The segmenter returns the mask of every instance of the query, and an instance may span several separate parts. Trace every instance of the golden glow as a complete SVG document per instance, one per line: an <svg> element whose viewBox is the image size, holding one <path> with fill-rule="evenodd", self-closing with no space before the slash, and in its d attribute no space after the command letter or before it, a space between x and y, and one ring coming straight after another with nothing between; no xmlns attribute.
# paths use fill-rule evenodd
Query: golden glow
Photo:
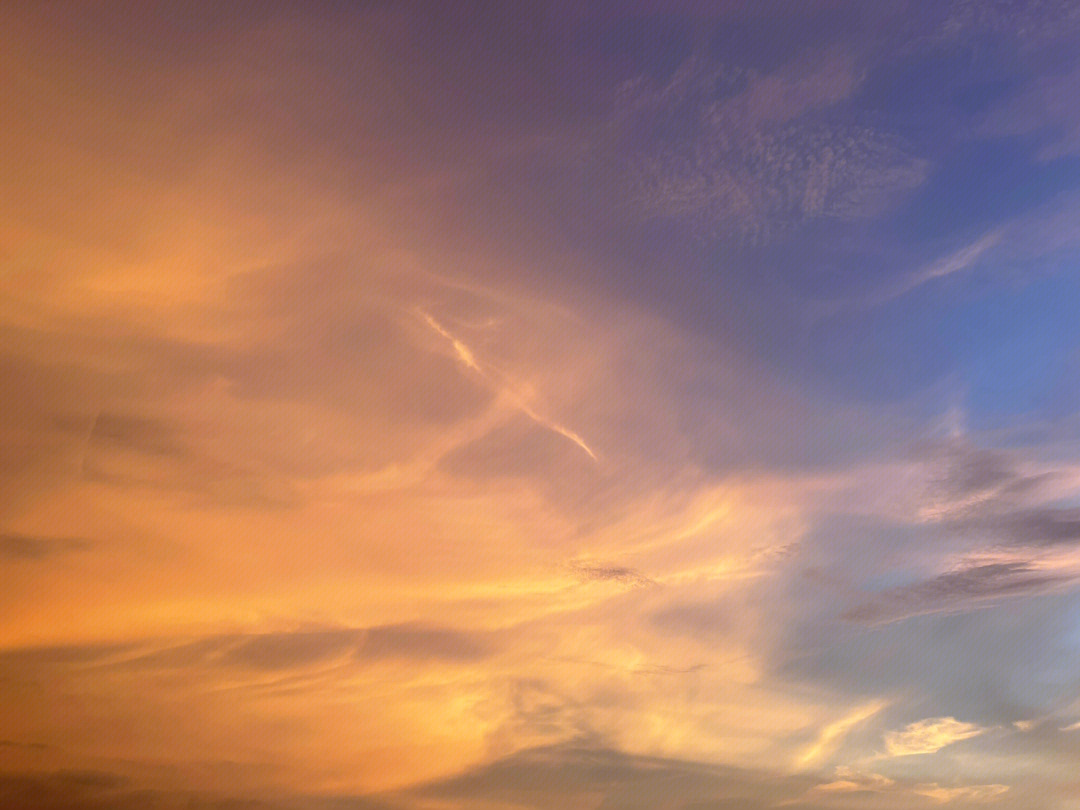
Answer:
<svg viewBox="0 0 1080 810"><path fill-rule="evenodd" d="M585 91L554 104L571 122L531 108L500 116L477 107L541 83L529 60L509 79L486 63L467 20L437 61L408 4L298 5L155 10L98 4L7 4L0 8L0 380L0 794L24 775L92 782L83 772L114 774L135 788L253 799L336 799L398 789L387 808L532 807L509 788L495 800L422 792L432 780L484 773L495 785L518 761L586 750L644 774L668 768L685 782L767 774L792 801L967 803L1010 799L1009 776L945 782L926 761L1007 733L1076 735L1076 711L1035 706L1024 682L995 697L1040 719L1000 721L916 703L885 664L902 644L847 607L889 595L881 624L922 613L929 585L966 567L1025 574L1021 584L1055 596L1080 579L1076 544L906 547L894 534L962 529L973 510L1001 501L1015 511L1074 497L1080 468L1031 463L1011 479L995 467L962 492L941 485L940 464L908 457L919 398L883 407L809 390L790 368L758 357L760 346L790 339L750 306L739 329L695 285L712 274L744 283L722 250L686 270L685 289L666 276L686 240L654 246L624 193L587 229L544 194L588 197L579 163L637 134L621 118L690 95L697 56L654 89L647 74L615 87L585 115ZM801 136L815 151L798 157L780 133L849 99L864 82L861 58L831 53L776 70L709 68L709 90L726 96L693 117L726 125L677 160L714 160L722 142L760 161L813 166L813 176L757 193L743 173L691 165L684 185L658 182L653 207L731 203L741 224L775 205L823 216L835 195L861 210L878 186L921 184L929 163L861 130ZM957 279L1008 243L1008 230L993 228L847 310L863 311ZM828 185L864 152L891 160L860 191ZM619 802L573 786L543 806L596 810ZM849 552L866 538L887 561L864 573ZM625 251L607 245L616 229L635 232ZM1006 587L968 600L980 607L1012 594ZM755 248L768 223L745 233L738 250ZM843 668L864 664L876 674L858 683ZM571 61L573 76L605 72Z"/></svg>

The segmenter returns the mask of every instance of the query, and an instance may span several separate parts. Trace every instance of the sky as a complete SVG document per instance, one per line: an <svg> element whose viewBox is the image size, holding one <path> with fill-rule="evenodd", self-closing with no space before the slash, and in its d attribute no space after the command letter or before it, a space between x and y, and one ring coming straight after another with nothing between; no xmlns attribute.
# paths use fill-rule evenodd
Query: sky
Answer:
<svg viewBox="0 0 1080 810"><path fill-rule="evenodd" d="M964 808L1080 810L1080 104L1080 6L1067 0L867 2L33 2L0 4L0 807L28 810L790 810Z"/></svg>

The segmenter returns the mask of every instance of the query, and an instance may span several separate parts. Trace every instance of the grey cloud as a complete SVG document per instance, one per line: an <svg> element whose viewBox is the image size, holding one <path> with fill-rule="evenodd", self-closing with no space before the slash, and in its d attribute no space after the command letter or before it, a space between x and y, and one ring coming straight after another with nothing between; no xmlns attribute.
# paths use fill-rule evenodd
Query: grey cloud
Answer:
<svg viewBox="0 0 1080 810"><path fill-rule="evenodd" d="M115 774L93 771L58 771L43 773L0 774L0 806L28 810L82 810L88 808L130 807L135 805L122 801L117 804L117 792L127 784L127 780Z"/></svg>
<svg viewBox="0 0 1080 810"><path fill-rule="evenodd" d="M160 419L110 412L101 412L94 420L87 440L88 444L100 442L153 455L176 455L184 452L179 425Z"/></svg>
<svg viewBox="0 0 1080 810"><path fill-rule="evenodd" d="M574 563L572 567L575 572L587 581L612 581L624 584L640 586L654 584L653 580L635 569L629 567L614 565L602 565L578 563Z"/></svg>
<svg viewBox="0 0 1080 810"><path fill-rule="evenodd" d="M484 657L492 651L483 636L436 627L410 624L401 624L373 628L367 631L356 656L361 660L374 660L386 658L435 659L454 661L468 661Z"/></svg>
<svg viewBox="0 0 1080 810"><path fill-rule="evenodd" d="M427 806L433 801L478 805L482 803L510 803L517 807L554 810L589 796L597 799L591 805L606 809L643 810L662 804L683 810L702 808L761 809L781 800L798 798L814 784L812 779L654 757L636 756L578 741L570 743L526 750L455 776L392 792L367 796L285 796L270 802L254 798L212 796L189 791L144 787L126 777L104 772L74 772L14 773L0 776L0 806L36 810L118 810L184 807L193 810L269 810L273 808L295 808L299 810L402 810ZM802 806L815 808L826 806L814 803Z"/></svg>
<svg viewBox="0 0 1080 810"><path fill-rule="evenodd" d="M140 648L135 642L129 643L111 643L17 647L0 651L0 662L10 674L19 669L33 669L53 667L73 667L97 664L110 659L123 657L137 652Z"/></svg>
<svg viewBox="0 0 1080 810"><path fill-rule="evenodd" d="M88 549L92 544L86 540L71 538L56 538L7 533L0 535L0 561L39 560L50 557Z"/></svg>
<svg viewBox="0 0 1080 810"><path fill-rule="evenodd" d="M580 804L604 810L649 810L660 806L675 810L751 810L781 806L804 810L864 806L870 794L865 791L845 793L814 790L821 784L834 781L837 777L715 765L707 763L626 753L581 738L560 744L524 750L453 777L367 798L383 802L382 807L405 809L430 806L433 801L454 806L509 806L539 810L554 810ZM886 792L873 794L874 807L902 810L926 803L913 780L896 779ZM1049 806L1043 799L1026 796L1015 805L1007 798L1003 805L1030 808ZM344 798L334 806L344 810L352 805Z"/></svg>
<svg viewBox="0 0 1080 810"><path fill-rule="evenodd" d="M671 805L685 810L705 804L711 807L735 806L753 808L796 796L811 785L808 779L670 759L632 755L579 742L563 744L524 751L450 779L436 782L408 791L402 798L506 802L530 808L559 808L567 806L568 797L597 796L600 808L649 808L669 804L676 797L677 804Z"/></svg>
<svg viewBox="0 0 1080 810"><path fill-rule="evenodd" d="M0 806L32 810L163 810L180 806L192 810L402 810L429 806L433 800L471 807L489 803L509 803L516 807L554 810L587 797L597 798L591 805L606 810L642 810L662 804L681 810L696 810L703 807L748 810L770 806L775 801L798 796L812 785L811 780L665 759L636 756L577 743L524 751L457 776L398 791L368 796L287 796L268 801L256 798L217 796L179 789L148 788L120 775L104 772L74 772L14 773L0 776Z"/></svg>
<svg viewBox="0 0 1080 810"><path fill-rule="evenodd" d="M364 638L364 630L322 630L285 633L273 633L245 636L225 651L221 658L223 663L268 670L285 669L300 667L336 657L343 657L347 652L354 651Z"/></svg>
<svg viewBox="0 0 1080 810"><path fill-rule="evenodd" d="M959 498L994 491L1023 491L1036 485L1040 482L1024 476L1016 469L1015 459L1007 453L991 449L974 447L965 442L952 441L935 451L941 460L944 471L936 483L949 497Z"/></svg>
<svg viewBox="0 0 1080 810"><path fill-rule="evenodd" d="M281 795L269 800L252 797L214 795L187 790L146 787L124 776L100 771L17 772L0 775L0 805L28 810L168 810L181 807L191 810L417 810L433 806L466 807L512 806L526 810L557 810L578 804L604 810L644 810L661 806L673 810L760 810L781 805L799 810L858 807L867 801L867 792L827 794L814 788L834 778L722 766L676 759L635 755L578 740L556 745L530 749L473 768L461 774L389 792L367 795ZM889 810L902 810L927 803L914 790L915 782L897 780L886 793L874 794L874 806ZM1063 786L1040 795L1008 795L997 806L1042 810L1064 795Z"/></svg>
<svg viewBox="0 0 1080 810"><path fill-rule="evenodd" d="M171 810L182 807L186 810L272 810L276 808L297 807L296 804L269 803L258 799L210 796L188 791L173 791L140 787L124 776L102 771L55 771L0 774L0 806L25 810ZM306 807L316 806L310 802Z"/></svg>
<svg viewBox="0 0 1080 810"><path fill-rule="evenodd" d="M1007 516L1003 521L1004 527L1012 541L1021 545L1044 546L1069 543L1080 543L1080 509L1043 507L1024 510Z"/></svg>
<svg viewBox="0 0 1080 810"><path fill-rule="evenodd" d="M1030 473L1023 471L1017 458L1007 453L953 442L943 452L944 472L934 483L936 498L947 506L943 524L956 531L975 532L991 536L1004 543L1017 546L1042 547L1080 542L1080 509L1040 502L1042 491L1061 476L1053 471Z"/></svg>
<svg viewBox="0 0 1080 810"><path fill-rule="evenodd" d="M42 743L28 742L24 742L13 740L0 740L0 747L5 747L26 750L32 750L36 751L45 750L49 747Z"/></svg>
<svg viewBox="0 0 1080 810"><path fill-rule="evenodd" d="M1068 641L1080 591L1080 582L1065 578L1066 571L1043 566L1040 549L1013 549L963 563L964 555L985 542L985 536L954 535L948 528L920 521L891 524L878 518L819 517L792 561L772 582L761 582L767 612L765 668L787 689L795 684L868 701L886 695L906 695L905 710L913 710L910 701L919 702L918 716L961 716L985 726L1005 725L1051 711L1059 694L1075 694L1078 653ZM907 573L908 565L933 563L943 567ZM1032 681L1031 672L1045 672L1055 685Z"/></svg>
<svg viewBox="0 0 1080 810"><path fill-rule="evenodd" d="M563 739L596 740L597 736L588 719L586 707L580 700L564 693L556 684L542 678L514 678L509 684L509 694L513 710L507 718L488 736L492 750L513 750L515 740L520 739L523 731L529 737L535 739L537 735L549 740Z"/></svg>
<svg viewBox="0 0 1080 810"><path fill-rule="evenodd" d="M1071 581L1070 577L1040 573L1025 563L1010 562L977 565L940 575L931 579L887 591L876 598L855 607L843 614L843 618L855 621L871 623L885 623L927 614L970 609L988 604L999 598L1027 595L1045 592L1061 584Z"/></svg>
<svg viewBox="0 0 1080 810"><path fill-rule="evenodd" d="M452 474L479 479L491 477L535 477L553 480L572 478L579 485L591 475L595 478L595 465L570 441L525 416L515 416L482 436L453 450L440 460L440 468Z"/></svg>
<svg viewBox="0 0 1080 810"><path fill-rule="evenodd" d="M11 356L0 358L0 377L29 392L23 402L2 404L0 414L10 432L0 443L4 461L0 466L0 506L12 507L11 498L25 498L81 480L160 489L202 502L280 505L296 499L290 483L280 474L246 455L231 453L227 444L211 443L183 418L147 417L158 397L185 396L216 374L225 377L232 353L148 337L134 341L98 335L89 326L87 339L75 342L59 334L46 334L40 339L59 359Z"/></svg>

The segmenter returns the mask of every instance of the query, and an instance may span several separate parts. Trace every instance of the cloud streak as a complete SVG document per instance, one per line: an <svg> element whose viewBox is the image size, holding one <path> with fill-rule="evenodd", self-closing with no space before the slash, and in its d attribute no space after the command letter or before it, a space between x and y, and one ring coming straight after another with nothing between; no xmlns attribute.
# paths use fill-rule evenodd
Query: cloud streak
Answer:
<svg viewBox="0 0 1080 810"><path fill-rule="evenodd" d="M450 342L458 359L468 368L480 374L485 380L494 385L499 392L509 398L513 405L532 420L547 429L567 439L577 446L594 461L598 461L598 457L580 435L558 423L541 416L528 404L516 385L499 374L481 368L472 351L463 343L452 335L432 317L426 313L420 312L421 316L431 329Z"/></svg>
<svg viewBox="0 0 1080 810"><path fill-rule="evenodd" d="M1075 581L1076 574L1041 571L1024 562L992 562L965 567L959 570L944 573L930 579L886 591L875 599L854 607L844 614L845 618L854 621L876 623L898 621L921 615L946 612L971 610L989 606L999 599L1044 593Z"/></svg>

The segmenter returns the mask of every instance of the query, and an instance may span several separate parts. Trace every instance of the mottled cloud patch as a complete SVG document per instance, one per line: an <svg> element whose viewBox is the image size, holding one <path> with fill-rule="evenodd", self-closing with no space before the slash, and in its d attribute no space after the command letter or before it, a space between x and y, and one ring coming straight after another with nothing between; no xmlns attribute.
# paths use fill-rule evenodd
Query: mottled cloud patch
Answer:
<svg viewBox="0 0 1080 810"><path fill-rule="evenodd" d="M836 53L798 59L768 75L725 68L699 56L690 59L664 84L641 77L621 88L614 118L616 130L630 154L627 172L631 198L642 217L689 221L700 234L735 233L758 241L808 219L824 217L847 219L874 216L904 192L920 184L926 175L926 162L908 153L899 139L843 117L829 117L827 110L850 96L860 82L860 71L849 57Z"/></svg>
<svg viewBox="0 0 1080 810"><path fill-rule="evenodd" d="M631 755L579 741L554 746L529 749L455 777L411 790L395 798L401 807L409 807L419 800L453 802L510 802L538 810L594 806L599 798L602 806L644 810L661 804L682 810L707 806L761 808L795 797L808 786L806 779L773 772L730 768L691 761Z"/></svg>
<svg viewBox="0 0 1080 810"><path fill-rule="evenodd" d="M1069 0L1040 0L1034 3L1005 0L998 2L982 2L978 0L958 0L948 4L941 32L952 37L990 33L1007 36L1010 42L1019 42L1024 48L1043 48L1074 35L1080 27L1080 11Z"/></svg>
<svg viewBox="0 0 1080 810"><path fill-rule="evenodd" d="M988 730L975 724L960 721L953 717L937 717L913 722L901 730L887 732L884 739L887 751L890 756L897 757L935 753L946 746L981 735Z"/></svg>

